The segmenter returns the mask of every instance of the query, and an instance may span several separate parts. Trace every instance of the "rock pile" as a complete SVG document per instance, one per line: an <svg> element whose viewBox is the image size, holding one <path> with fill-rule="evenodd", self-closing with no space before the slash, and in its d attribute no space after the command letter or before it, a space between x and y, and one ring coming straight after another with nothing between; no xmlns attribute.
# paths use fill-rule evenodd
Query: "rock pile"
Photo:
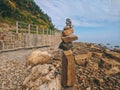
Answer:
<svg viewBox="0 0 120 90"><path fill-rule="evenodd" d="M31 72L30 73L25 79L23 83L23 85L25 89L36 90L60 90L61 86L60 81L60 77L57 73L57 67L59 67L59 63L54 66L54 62L53 64L50 64L51 56L52 55L47 52L43 51L35 51L31 53L27 61L27 64L32 65L32 69L29 68Z"/></svg>
<svg viewBox="0 0 120 90"><path fill-rule="evenodd" d="M50 89L57 90L68 90L61 87L61 73L62 75L61 68L62 68L61 61L62 61L61 57L61 53L59 50L52 53L52 59L47 63L40 65L33 66L33 68L28 71L25 63L26 59L33 51L31 50L22 50L20 51L8 52L4 53L0 53L0 90L26 90L28 87L28 90L52 90ZM76 76L77 74L76 82L77 80L75 87L77 88L75 89L70 89L73 90L120 90L120 59L116 57L119 57L120 53L115 52L106 48L100 47L98 45L89 43L84 43L80 42L78 43L73 43L73 47L72 51L74 55L77 58L75 59L76 65Z"/></svg>
<svg viewBox="0 0 120 90"><path fill-rule="evenodd" d="M93 44L77 43L76 44L75 42L73 51L76 59L75 58L77 69L77 81L78 79L77 85L77 89L75 90L119 90L120 88L120 64L118 58L115 58L119 56L120 56L120 53L116 53L113 51L106 49L108 48L103 48ZM109 53L109 55L107 54L105 53ZM87 54L84 54L85 53Z"/></svg>
<svg viewBox="0 0 120 90"><path fill-rule="evenodd" d="M60 76L59 76L56 74L54 74L58 72L57 71L55 67L53 65L49 64L45 64L43 65L38 65L33 67L30 74L26 77L23 83L23 85L26 89L35 90L60 90L61 87L59 86L61 86L60 81Z"/></svg>
<svg viewBox="0 0 120 90"><path fill-rule="evenodd" d="M69 50L73 47L72 42L73 41L78 39L78 37L72 33L75 31L73 29L71 20L68 18L66 20L66 26L65 26L63 31L62 32L62 38L61 36L62 41L59 47L60 49L65 50Z"/></svg>
<svg viewBox="0 0 120 90"><path fill-rule="evenodd" d="M76 40L79 38L75 35L73 35L73 31L72 24L71 20L68 18L66 20L66 25L63 31L62 32L62 39L61 37L62 41L59 47L59 48L63 50L62 61L62 80L61 82L62 86L67 87L69 87L74 86L74 85L76 81L76 76L75 72L76 70L75 65L74 58L71 48L72 50L73 44L72 46L72 41Z"/></svg>

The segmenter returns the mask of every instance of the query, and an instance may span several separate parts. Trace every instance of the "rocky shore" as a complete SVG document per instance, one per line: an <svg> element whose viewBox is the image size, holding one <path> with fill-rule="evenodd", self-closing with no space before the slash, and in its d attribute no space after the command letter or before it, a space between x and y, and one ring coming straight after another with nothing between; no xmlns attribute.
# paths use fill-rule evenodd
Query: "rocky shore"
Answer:
<svg viewBox="0 0 120 90"><path fill-rule="evenodd" d="M52 47L53 48L38 48L42 51L47 51L52 54L52 58L50 61L43 65L38 65L34 66L31 70L27 70L26 62L27 58L30 54L31 52L39 49L35 49L23 50L8 52L0 53L0 90L67 90L61 86L61 50L56 49ZM73 47L72 51L73 51L75 57L76 69L77 78L75 86L76 90L120 90L120 53L115 51L112 51L104 47L94 44L78 42L74 42L76 43L73 43ZM25 87L24 88L23 83L26 77L31 76L32 76L27 87Z"/></svg>

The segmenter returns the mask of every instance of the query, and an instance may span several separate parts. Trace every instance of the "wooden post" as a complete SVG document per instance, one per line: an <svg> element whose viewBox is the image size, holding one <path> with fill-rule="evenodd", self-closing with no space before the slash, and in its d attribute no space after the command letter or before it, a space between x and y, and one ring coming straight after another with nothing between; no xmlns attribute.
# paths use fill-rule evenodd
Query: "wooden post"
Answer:
<svg viewBox="0 0 120 90"><path fill-rule="evenodd" d="M50 36L51 34L50 38L51 36L50 40L51 38L50 42L50 45L52 45L52 30L50 30Z"/></svg>
<svg viewBox="0 0 120 90"><path fill-rule="evenodd" d="M38 36L38 26L36 26L36 33Z"/></svg>
<svg viewBox="0 0 120 90"><path fill-rule="evenodd" d="M46 41L45 38L45 29L43 27L43 44L44 46Z"/></svg>
<svg viewBox="0 0 120 90"><path fill-rule="evenodd" d="M2 50L4 50L4 43L5 42L1 41L2 45Z"/></svg>
<svg viewBox="0 0 120 90"><path fill-rule="evenodd" d="M52 44L53 39L52 30L51 31L51 45L53 45L53 42Z"/></svg>
<svg viewBox="0 0 120 90"><path fill-rule="evenodd" d="M28 26L28 33L30 36L30 23Z"/></svg>
<svg viewBox="0 0 120 90"><path fill-rule="evenodd" d="M18 33L19 39L19 46L18 44L19 48L21 47L22 35L21 33Z"/></svg>
<svg viewBox="0 0 120 90"><path fill-rule="evenodd" d="M54 31L52 31L52 45L56 44L55 43L55 38Z"/></svg>
<svg viewBox="0 0 120 90"><path fill-rule="evenodd" d="M46 47L48 44L48 40L49 42L48 37L48 29L45 31L47 31L46 38Z"/></svg>
<svg viewBox="0 0 120 90"><path fill-rule="evenodd" d="M18 21L16 21L16 32L18 35Z"/></svg>
<svg viewBox="0 0 120 90"><path fill-rule="evenodd" d="M48 33L48 45L51 45L51 39L50 41L51 37L51 30L49 28Z"/></svg>
<svg viewBox="0 0 120 90"><path fill-rule="evenodd" d="M14 50L14 36L11 36L11 42L12 46L11 46Z"/></svg>
<svg viewBox="0 0 120 90"><path fill-rule="evenodd" d="M30 41L31 43L30 38L30 23L28 26L28 47L30 47Z"/></svg>
<svg viewBox="0 0 120 90"><path fill-rule="evenodd" d="M44 34L44 27L42 30L42 34Z"/></svg>
<svg viewBox="0 0 120 90"><path fill-rule="evenodd" d="M26 48L26 33L23 34L24 42L24 46L22 47Z"/></svg>
<svg viewBox="0 0 120 90"><path fill-rule="evenodd" d="M36 26L36 44L35 44L37 47L38 39L38 26Z"/></svg>

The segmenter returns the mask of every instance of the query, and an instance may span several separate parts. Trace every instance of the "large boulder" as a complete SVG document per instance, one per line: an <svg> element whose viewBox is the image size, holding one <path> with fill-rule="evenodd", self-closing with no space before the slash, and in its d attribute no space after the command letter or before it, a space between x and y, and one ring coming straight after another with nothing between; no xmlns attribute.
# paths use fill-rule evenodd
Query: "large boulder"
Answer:
<svg viewBox="0 0 120 90"><path fill-rule="evenodd" d="M39 64L43 64L48 63L51 59L51 57L52 55L45 51L40 51L36 50L38 51L33 51L28 58L26 63L28 67L29 66L33 66Z"/></svg>
<svg viewBox="0 0 120 90"><path fill-rule="evenodd" d="M61 87L60 80L60 76L56 74L57 70L53 65L49 64L45 64L43 65L39 65L35 66L31 69L31 73L26 77L23 83L24 88L26 88L26 90L62 90L60 89Z"/></svg>

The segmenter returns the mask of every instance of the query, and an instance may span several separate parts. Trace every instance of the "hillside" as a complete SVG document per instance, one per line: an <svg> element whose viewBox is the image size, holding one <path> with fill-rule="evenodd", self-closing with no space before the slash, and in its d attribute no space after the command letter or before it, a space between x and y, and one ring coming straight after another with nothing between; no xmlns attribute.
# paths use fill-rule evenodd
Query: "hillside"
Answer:
<svg viewBox="0 0 120 90"><path fill-rule="evenodd" d="M41 28L54 29L54 25L53 25L50 17L46 14L38 7L34 1L35 0L19 0L21 1L17 0L0 0L0 23L6 23L10 25L15 25L16 20L17 21L20 21L32 24L36 24Z"/></svg>

